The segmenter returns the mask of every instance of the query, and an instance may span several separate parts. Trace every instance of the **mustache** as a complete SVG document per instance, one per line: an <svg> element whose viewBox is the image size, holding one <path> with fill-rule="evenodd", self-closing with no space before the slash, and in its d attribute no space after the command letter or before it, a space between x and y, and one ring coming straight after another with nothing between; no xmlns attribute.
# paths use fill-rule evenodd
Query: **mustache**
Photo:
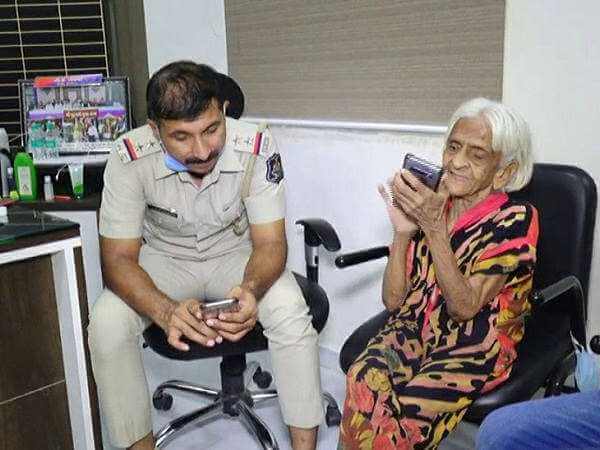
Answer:
<svg viewBox="0 0 600 450"><path fill-rule="evenodd" d="M185 158L184 163L186 165L201 164L209 162L215 159L219 156L219 152L215 150L207 159L203 159L194 157Z"/></svg>

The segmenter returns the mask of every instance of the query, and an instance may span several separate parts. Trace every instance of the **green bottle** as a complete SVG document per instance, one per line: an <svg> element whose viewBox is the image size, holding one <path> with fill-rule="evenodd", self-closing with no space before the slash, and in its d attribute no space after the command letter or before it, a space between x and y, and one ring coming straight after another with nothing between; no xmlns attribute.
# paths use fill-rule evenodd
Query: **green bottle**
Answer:
<svg viewBox="0 0 600 450"><path fill-rule="evenodd" d="M37 175L33 160L27 152L18 152L13 163L17 188L19 193L19 196L22 201L33 201L37 200Z"/></svg>

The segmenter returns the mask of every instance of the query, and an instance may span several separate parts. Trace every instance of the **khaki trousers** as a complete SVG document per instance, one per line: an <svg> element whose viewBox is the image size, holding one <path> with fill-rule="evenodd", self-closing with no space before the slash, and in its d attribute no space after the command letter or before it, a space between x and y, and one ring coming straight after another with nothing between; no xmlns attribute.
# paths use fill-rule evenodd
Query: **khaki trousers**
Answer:
<svg viewBox="0 0 600 450"><path fill-rule="evenodd" d="M94 305L90 316L89 341L93 371L97 385L100 404L112 444L118 447L128 447L152 431L150 395L142 362L140 336L150 323L149 319L140 315L110 290L105 289ZM304 298L292 274L287 269L260 301L258 307L258 318L264 328L264 334L268 338L274 378L279 395L279 400L284 422L294 427L311 428L320 425L324 414L321 396L317 334L313 327ZM158 288L174 300L224 298L231 288L241 283L250 251L246 249L204 262L187 261L169 257L147 246L143 246L140 253L140 265L150 276Z"/></svg>

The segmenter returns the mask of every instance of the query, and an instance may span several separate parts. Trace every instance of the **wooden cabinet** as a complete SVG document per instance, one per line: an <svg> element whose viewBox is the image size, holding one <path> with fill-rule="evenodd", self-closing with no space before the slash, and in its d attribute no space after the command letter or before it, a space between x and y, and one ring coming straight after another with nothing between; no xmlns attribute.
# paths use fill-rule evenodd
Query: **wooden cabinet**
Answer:
<svg viewBox="0 0 600 450"><path fill-rule="evenodd" d="M70 425L65 382L64 381L44 387L39 390L27 393L22 397L3 403L0 408L0 450L27 450L31 449L58 450L66 450L73 449L73 443Z"/></svg>
<svg viewBox="0 0 600 450"><path fill-rule="evenodd" d="M77 228L37 237L27 245L17 241L13 249L0 248L0 450L38 450L101 449L98 411L94 385L91 377L87 344L88 309L79 232Z"/></svg>

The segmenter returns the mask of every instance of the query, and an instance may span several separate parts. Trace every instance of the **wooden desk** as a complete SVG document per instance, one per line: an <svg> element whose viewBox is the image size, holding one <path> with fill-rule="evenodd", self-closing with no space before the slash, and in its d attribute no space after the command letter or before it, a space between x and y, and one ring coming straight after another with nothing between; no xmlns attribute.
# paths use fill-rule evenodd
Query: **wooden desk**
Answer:
<svg viewBox="0 0 600 450"><path fill-rule="evenodd" d="M14 243L0 245L0 315L2 322L0 331L0 448L27 450L51 448L84 450L101 449L101 442L95 389L90 373L87 339L88 312L78 224L71 223L68 228L39 235L17 239Z"/></svg>
<svg viewBox="0 0 600 450"><path fill-rule="evenodd" d="M88 305L90 309L103 290L103 283L101 270L98 225L101 194L88 195L82 199L65 202L46 202L42 201L17 203L19 207L40 211L78 223L82 242L82 247L86 289L88 301Z"/></svg>

